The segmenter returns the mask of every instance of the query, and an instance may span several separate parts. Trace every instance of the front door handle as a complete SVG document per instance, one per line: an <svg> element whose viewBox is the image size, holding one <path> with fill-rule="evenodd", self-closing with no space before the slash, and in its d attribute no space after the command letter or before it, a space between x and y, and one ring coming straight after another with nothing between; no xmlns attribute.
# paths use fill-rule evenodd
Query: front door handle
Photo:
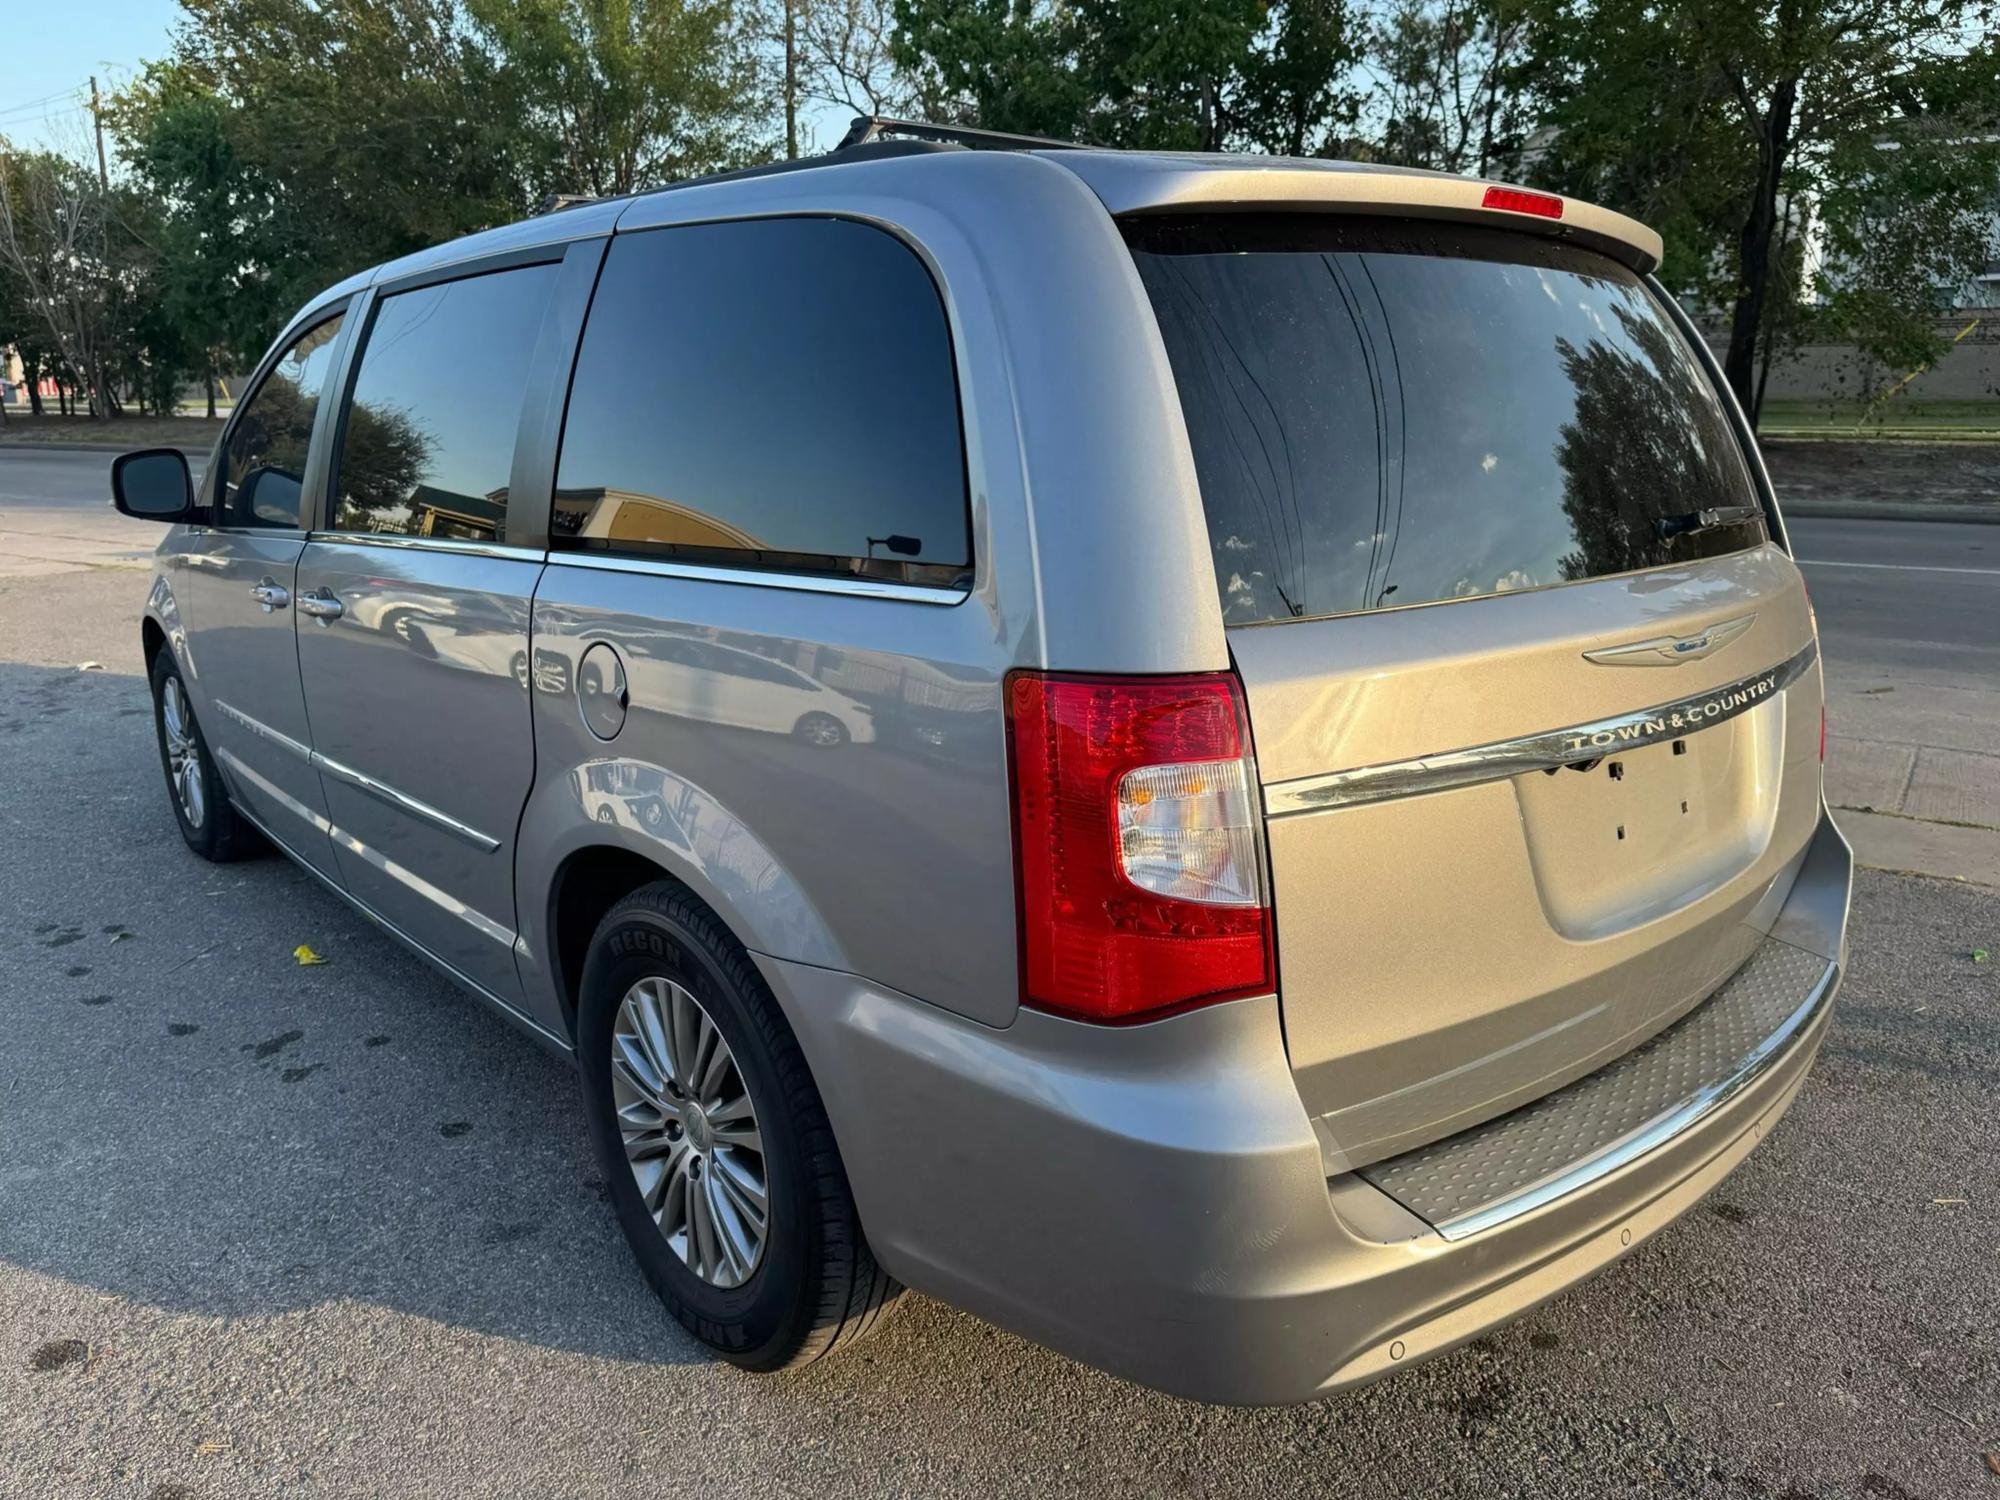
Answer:
<svg viewBox="0 0 2000 1500"><path fill-rule="evenodd" d="M267 577L250 589L250 594L260 605L263 611L268 614L276 610L286 608L290 602L290 595L284 587Z"/></svg>
<svg viewBox="0 0 2000 1500"><path fill-rule="evenodd" d="M330 590L323 587L300 595L297 602L299 611L327 625L344 614L344 605Z"/></svg>

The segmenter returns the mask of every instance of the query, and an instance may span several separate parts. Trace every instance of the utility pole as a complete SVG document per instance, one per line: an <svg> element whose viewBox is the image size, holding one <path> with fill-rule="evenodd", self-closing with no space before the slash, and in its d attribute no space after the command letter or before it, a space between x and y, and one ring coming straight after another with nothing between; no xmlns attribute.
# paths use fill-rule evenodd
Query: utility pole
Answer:
<svg viewBox="0 0 2000 1500"><path fill-rule="evenodd" d="M95 77L91 75L89 82L91 101L91 109L95 129L96 149L100 175L100 186L103 191L108 192L108 172L103 138L102 119L99 103L99 95Z"/></svg>
<svg viewBox="0 0 2000 1500"><path fill-rule="evenodd" d="M796 160L798 155L796 109L797 87L795 23L796 0L785 0L784 42L785 50L785 100L787 159Z"/></svg>

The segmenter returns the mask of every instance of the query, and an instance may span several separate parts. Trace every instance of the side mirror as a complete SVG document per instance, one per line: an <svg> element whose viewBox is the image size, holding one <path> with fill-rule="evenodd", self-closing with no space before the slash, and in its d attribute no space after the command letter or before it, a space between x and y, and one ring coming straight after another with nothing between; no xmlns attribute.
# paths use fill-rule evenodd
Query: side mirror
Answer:
<svg viewBox="0 0 2000 1500"><path fill-rule="evenodd" d="M131 452L118 456L112 464L111 483L114 506L120 513L139 519L170 523L187 520L194 507L193 486L186 457L178 448L159 448Z"/></svg>

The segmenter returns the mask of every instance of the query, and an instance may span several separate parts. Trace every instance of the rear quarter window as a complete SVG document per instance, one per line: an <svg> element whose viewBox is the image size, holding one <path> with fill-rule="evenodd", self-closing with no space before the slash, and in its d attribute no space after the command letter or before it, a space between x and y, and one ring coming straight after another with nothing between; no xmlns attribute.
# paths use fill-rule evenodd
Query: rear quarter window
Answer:
<svg viewBox="0 0 2000 1500"><path fill-rule="evenodd" d="M966 584L971 561L969 512L954 361L943 304L924 264L902 241L872 226L829 218L780 218L653 229L618 235L608 251L582 340L566 416L551 529L556 547L790 572L857 576L928 585Z"/></svg>
<svg viewBox="0 0 2000 1500"><path fill-rule="evenodd" d="M1537 588L1711 557L1764 541L1762 513L1737 438L1716 391L1666 310L1639 276L1602 254L1534 237L1478 227L1332 217L1208 217L1130 220L1125 227L1173 368L1193 450L1226 624L1248 624L1420 604Z"/></svg>

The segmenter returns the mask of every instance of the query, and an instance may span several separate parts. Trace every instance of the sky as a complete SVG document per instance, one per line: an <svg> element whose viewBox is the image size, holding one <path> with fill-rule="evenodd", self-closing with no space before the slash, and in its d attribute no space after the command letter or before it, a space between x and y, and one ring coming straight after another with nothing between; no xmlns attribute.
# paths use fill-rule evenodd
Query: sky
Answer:
<svg viewBox="0 0 2000 1500"><path fill-rule="evenodd" d="M66 4L23 3L0 6L0 132L16 146L64 150L79 155L91 150L87 78L95 73L101 91L128 83L144 62L162 57L169 48L171 28L181 12L176 0L74 0Z"/></svg>

